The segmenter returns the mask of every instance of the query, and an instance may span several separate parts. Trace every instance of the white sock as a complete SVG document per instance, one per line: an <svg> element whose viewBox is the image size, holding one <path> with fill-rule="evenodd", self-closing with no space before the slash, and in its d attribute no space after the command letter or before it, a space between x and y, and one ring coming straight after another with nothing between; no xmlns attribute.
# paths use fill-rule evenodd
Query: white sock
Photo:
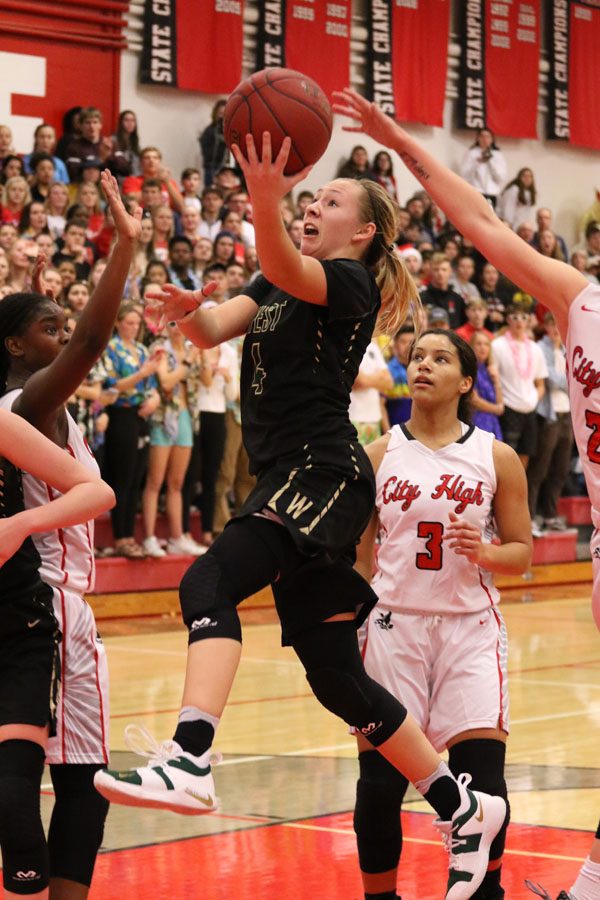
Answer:
<svg viewBox="0 0 600 900"><path fill-rule="evenodd" d="M217 728L220 722L220 718L214 716L194 706L185 706L181 708L178 718L178 722L206 721L211 724L216 731Z"/></svg>
<svg viewBox="0 0 600 900"><path fill-rule="evenodd" d="M441 761L437 769L428 777L419 781L414 782L414 786L421 795L425 796L431 788L432 784L440 778L445 776L449 777L453 780L455 780L454 776L445 762Z"/></svg>
<svg viewBox="0 0 600 900"><path fill-rule="evenodd" d="M595 863L588 857L584 862L577 878L570 890L575 900L600 900L600 863Z"/></svg>

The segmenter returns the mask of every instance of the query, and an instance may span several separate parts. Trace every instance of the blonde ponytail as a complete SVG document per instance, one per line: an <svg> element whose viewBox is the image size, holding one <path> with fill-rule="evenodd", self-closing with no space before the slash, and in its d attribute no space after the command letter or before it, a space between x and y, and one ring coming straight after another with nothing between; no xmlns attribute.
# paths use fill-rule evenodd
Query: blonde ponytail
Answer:
<svg viewBox="0 0 600 900"><path fill-rule="evenodd" d="M373 336L386 335L393 337L402 325L410 312L416 325L421 304L418 289L404 262L397 253L394 243L398 230L398 207L382 186L371 180L359 180L359 184L363 189L363 201L361 211L365 222L375 222L376 231L364 260L367 267L373 271L381 296L381 308Z"/></svg>

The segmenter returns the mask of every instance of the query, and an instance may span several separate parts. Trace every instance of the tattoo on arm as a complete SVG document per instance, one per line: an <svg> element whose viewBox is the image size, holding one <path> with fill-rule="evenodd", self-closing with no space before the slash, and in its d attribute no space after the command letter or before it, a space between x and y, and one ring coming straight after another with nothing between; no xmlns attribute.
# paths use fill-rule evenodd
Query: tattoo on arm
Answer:
<svg viewBox="0 0 600 900"><path fill-rule="evenodd" d="M430 180L430 176L426 169L422 166L414 156L405 151L405 152L400 153L400 157L407 167L418 177L426 181Z"/></svg>

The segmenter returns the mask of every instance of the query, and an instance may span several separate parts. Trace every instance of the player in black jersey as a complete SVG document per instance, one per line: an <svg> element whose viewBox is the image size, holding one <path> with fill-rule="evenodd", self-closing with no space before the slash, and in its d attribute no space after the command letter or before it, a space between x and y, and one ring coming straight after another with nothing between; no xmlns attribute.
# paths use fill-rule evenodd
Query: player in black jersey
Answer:
<svg viewBox="0 0 600 900"><path fill-rule="evenodd" d="M21 418L5 410L0 410L0 812L0 848L2 853L5 896L27 895L42 898L48 897L49 865L48 850L40 815L40 790L46 744L54 713L56 680L55 674L60 636L52 606L52 590L39 578L40 557L29 535L86 521L109 509L114 503L114 493L101 479L61 450ZM42 479L63 495L34 509L25 509L21 477L22 470Z"/></svg>
<svg viewBox="0 0 600 900"><path fill-rule="evenodd" d="M89 727L95 735L104 733L104 720L93 706L80 702L82 695L93 697L106 715L106 706L100 694L100 678L97 662L104 649L97 643L93 615L82 596L74 594L73 581L89 584L93 573L93 549L88 540L89 553L81 553L70 536L79 529L72 520L64 535L51 530L37 541L38 564L63 637L59 647L62 669L70 676L61 688L57 729L68 715L71 732L59 741L52 735L47 748L55 800L48 837L51 900L80 900L87 895L98 850L101 842L108 805L93 788L93 775L109 759L102 745L84 744ZM130 216L123 206L115 179L107 171L102 174L102 185L115 225L116 240L105 271L71 335L63 309L43 293L41 260L34 271L35 292L7 295L0 303L0 405L9 408L57 446L65 457L75 456L98 477L96 464L75 423L66 412L65 403L84 380L109 341L140 229L139 216ZM36 509L47 502L50 492L42 480L23 472L25 509ZM18 778L37 779L37 758L19 755L6 760L2 770ZM19 867L21 883L11 882L10 892L27 894L33 893L27 869ZM78 630L72 668L67 653L76 623L85 620L85 629ZM30 807L23 811L23 828L36 828ZM50 551L61 541L64 552L57 567ZM24 686L12 683L16 704L23 695ZM70 610L68 630L61 622L63 608ZM14 816L21 815L21 807L16 802ZM25 592L22 602L29 602L29 593Z"/></svg>
<svg viewBox="0 0 600 900"><path fill-rule="evenodd" d="M241 629L236 607L245 597L272 583L285 644L291 644L305 668L307 680L320 703L355 727L421 789L443 820L452 822L470 851L462 856L464 871L450 880L448 898L470 897L485 873L489 844L504 820L505 804L501 798L475 795L456 782L402 705L365 674L355 633L376 599L368 584L352 568L355 547L374 504L374 474L348 417L349 393L374 330L395 333L417 291L392 245L396 231L395 206L384 190L374 182L337 179L317 192L305 215L301 252L292 243L281 220L279 202L308 172L285 178L283 172L290 147L288 138L273 162L269 134L264 135L261 160L248 138L248 161L234 148L251 195L258 254L263 275L241 295L213 309L198 309L204 295L168 286L156 297L164 302L163 318L179 320L184 334L205 348L246 332L242 363L241 404L243 437L257 483L240 513L185 575L180 590L183 617L189 630L188 664L182 709L173 741L156 748L150 765L131 772L98 772L94 782L105 797L127 804L165 808L193 815L218 808L210 766L212 740L233 680L241 652Z"/></svg>

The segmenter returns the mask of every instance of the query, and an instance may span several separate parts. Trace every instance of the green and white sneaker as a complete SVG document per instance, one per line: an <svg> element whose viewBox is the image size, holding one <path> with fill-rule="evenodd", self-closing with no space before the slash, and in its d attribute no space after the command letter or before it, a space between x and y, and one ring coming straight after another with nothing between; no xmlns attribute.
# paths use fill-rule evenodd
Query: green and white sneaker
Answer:
<svg viewBox="0 0 600 900"><path fill-rule="evenodd" d="M94 785L101 795L110 801L121 805L165 809L185 815L199 815L213 812L219 808L219 801L215 794L211 765L221 760L210 749L199 758L182 750L178 743L171 740L159 744L145 728L137 725L129 725L125 730L125 740L131 750L149 759L145 766L125 771L99 770L94 777Z"/></svg>
<svg viewBox="0 0 600 900"><path fill-rule="evenodd" d="M542 898L542 900L554 900L544 887L537 883L532 882L528 880L525 880L525 886L533 893ZM556 900L576 900L574 895L563 890L561 890Z"/></svg>
<svg viewBox="0 0 600 900"><path fill-rule="evenodd" d="M446 900L466 900L474 894L484 879L487 869L491 843L503 825L506 814L506 803L503 798L467 789L472 777L467 774L461 774L457 780L462 802L449 823L436 819L433 824L442 834L444 844L449 854L449 873L447 887Z"/></svg>

